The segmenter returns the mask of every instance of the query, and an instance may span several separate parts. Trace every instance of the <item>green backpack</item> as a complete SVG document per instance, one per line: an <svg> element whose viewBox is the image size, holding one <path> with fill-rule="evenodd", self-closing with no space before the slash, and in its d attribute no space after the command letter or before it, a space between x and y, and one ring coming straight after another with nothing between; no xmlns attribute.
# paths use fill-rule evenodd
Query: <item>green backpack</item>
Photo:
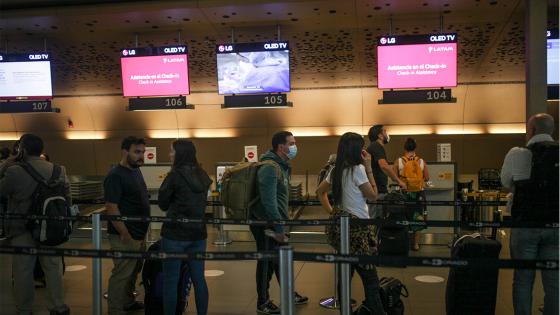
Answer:
<svg viewBox="0 0 560 315"><path fill-rule="evenodd" d="M221 201L226 209L229 218L244 220L250 219L251 209L259 202L259 195L257 174L260 167L264 165L273 165L276 170L278 179L283 181L283 173L279 165L275 162L271 160L267 160L262 162L243 162L227 170L224 174L222 180L222 188L220 196Z"/></svg>

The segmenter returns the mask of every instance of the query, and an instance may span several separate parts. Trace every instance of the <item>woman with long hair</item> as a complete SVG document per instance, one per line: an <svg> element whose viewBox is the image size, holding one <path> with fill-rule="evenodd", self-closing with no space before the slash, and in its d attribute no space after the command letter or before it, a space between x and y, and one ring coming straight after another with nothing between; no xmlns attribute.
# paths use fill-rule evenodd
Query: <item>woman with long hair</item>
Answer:
<svg viewBox="0 0 560 315"><path fill-rule="evenodd" d="M327 177L318 187L317 195L324 209L334 216L348 215L354 218L370 219L366 200L375 201L378 194L371 166L371 156L363 149L365 142L361 135L349 132L344 134L339 141L335 166ZM357 272L362 280L365 296L365 301L353 314L364 315L381 315L385 314L379 293L379 281L375 265L371 264L351 264L351 273ZM357 225L350 228L350 251L352 255L376 255L376 244L372 226ZM327 235L331 245L337 250L340 244L340 229L336 225L327 227ZM331 186L334 205L330 203L328 196Z"/></svg>
<svg viewBox="0 0 560 315"><path fill-rule="evenodd" d="M207 174L200 166L196 157L196 148L190 140L177 140L171 145L170 158L173 164L172 168L159 189L158 203L161 209L167 212L167 218L203 218L207 202L207 193L212 181ZM207 233L205 224L195 223L163 223L161 234L161 247L163 251L180 252L204 252L206 248ZM162 265L164 277L163 293L164 315L176 315L177 290L182 260L164 260ZM207 314L209 296L208 289L204 274L204 260L190 260L186 262L189 268L190 276L194 286L197 315L203 315Z"/></svg>

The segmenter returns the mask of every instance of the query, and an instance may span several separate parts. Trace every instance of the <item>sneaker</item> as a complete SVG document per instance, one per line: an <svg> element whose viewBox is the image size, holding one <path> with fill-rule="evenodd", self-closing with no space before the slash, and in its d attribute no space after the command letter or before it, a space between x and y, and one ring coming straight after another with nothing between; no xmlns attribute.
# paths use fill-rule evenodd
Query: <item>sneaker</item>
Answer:
<svg viewBox="0 0 560 315"><path fill-rule="evenodd" d="M280 314L281 312L279 308L270 300L259 306L257 306L257 313L266 314Z"/></svg>
<svg viewBox="0 0 560 315"><path fill-rule="evenodd" d="M141 310L145 308L145 307L144 303L137 301L135 301L135 302L129 305L124 307L123 309L125 312Z"/></svg>
<svg viewBox="0 0 560 315"><path fill-rule="evenodd" d="M308 297L304 296L302 296L296 292L295 291L294 298L294 304L297 305L307 304L308 302Z"/></svg>
<svg viewBox="0 0 560 315"><path fill-rule="evenodd" d="M61 311L51 310L49 313L49 315L70 315L70 309L68 308L65 309L67 310Z"/></svg>

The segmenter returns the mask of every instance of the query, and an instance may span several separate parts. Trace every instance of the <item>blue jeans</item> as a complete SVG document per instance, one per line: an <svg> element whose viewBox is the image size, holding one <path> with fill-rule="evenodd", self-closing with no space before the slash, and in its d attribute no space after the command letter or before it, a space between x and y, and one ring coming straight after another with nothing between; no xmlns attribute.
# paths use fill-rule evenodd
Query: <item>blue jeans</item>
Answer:
<svg viewBox="0 0 560 315"><path fill-rule="evenodd" d="M510 241L510 250L512 259L543 259L558 260L559 256L559 252L558 229L518 229L512 229ZM535 276L535 269L517 269L514 271L513 290L513 302L515 315L532 315L532 294ZM559 300L558 296L559 292L559 275L558 271L542 270L541 273L545 296L544 299L544 315L559 315L558 304Z"/></svg>
<svg viewBox="0 0 560 315"><path fill-rule="evenodd" d="M177 289L181 264L181 260L176 260L171 259L164 260L162 265L164 278L163 293L164 315L175 315L177 302ZM189 260L187 262L190 272L191 279L194 287L197 312L198 315L207 315L209 295L204 273L205 268L203 260ZM161 247L163 251L178 252L202 252L206 250L206 240L190 241L180 241L162 238L161 243Z"/></svg>

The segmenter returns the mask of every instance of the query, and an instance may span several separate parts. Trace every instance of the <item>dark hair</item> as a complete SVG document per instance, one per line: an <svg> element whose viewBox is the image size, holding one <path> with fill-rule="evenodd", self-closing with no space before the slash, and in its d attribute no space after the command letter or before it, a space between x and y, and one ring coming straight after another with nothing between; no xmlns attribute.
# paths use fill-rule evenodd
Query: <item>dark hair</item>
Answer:
<svg viewBox="0 0 560 315"><path fill-rule="evenodd" d="M25 150L26 154L27 154L31 156L40 156L43 150L44 146L43 140L39 137L35 135L31 134L24 134L20 139L20 150Z"/></svg>
<svg viewBox="0 0 560 315"><path fill-rule="evenodd" d="M0 160L4 160L8 158L10 155L11 150L7 147L2 147L4 148L0 149Z"/></svg>
<svg viewBox="0 0 560 315"><path fill-rule="evenodd" d="M383 127L385 126L378 124L380 125L375 125L370 128L368 132L368 137L370 141L371 142L375 142L377 139L379 134L383 132Z"/></svg>
<svg viewBox="0 0 560 315"><path fill-rule="evenodd" d="M188 140L180 139L173 142L172 146L175 151L175 157L173 165L173 168L177 168L183 166L193 166L198 167L198 162L196 156L196 149L193 143Z"/></svg>
<svg viewBox="0 0 560 315"><path fill-rule="evenodd" d="M408 137L410 138L407 138L404 144L404 150L408 152L410 152L415 151L415 150L417 146L416 141L412 138Z"/></svg>
<svg viewBox="0 0 560 315"><path fill-rule="evenodd" d="M286 144L287 140L287 137L292 136L294 135L291 132L287 131L281 131L276 133L275 133L272 138L272 147L273 151L276 151L277 150L279 145L282 144Z"/></svg>
<svg viewBox="0 0 560 315"><path fill-rule="evenodd" d="M12 147L12 150L11 154L14 155L14 156L18 154L19 150L20 140L16 140L18 141L15 141Z"/></svg>
<svg viewBox="0 0 560 315"><path fill-rule="evenodd" d="M129 151L131 146L134 145L144 145L146 144L144 139L142 138L138 138L134 136L131 136L127 137L122 141L121 148L123 150Z"/></svg>
<svg viewBox="0 0 560 315"><path fill-rule="evenodd" d="M342 201L342 184L343 171L348 168L361 164L362 160L361 152L362 152L365 142L362 136L356 133L348 132L343 134L338 144L336 163L331 178L333 197L335 205L340 205Z"/></svg>
<svg viewBox="0 0 560 315"><path fill-rule="evenodd" d="M45 161L50 162L50 156L47 154L43 153L42 155L44 156Z"/></svg>

